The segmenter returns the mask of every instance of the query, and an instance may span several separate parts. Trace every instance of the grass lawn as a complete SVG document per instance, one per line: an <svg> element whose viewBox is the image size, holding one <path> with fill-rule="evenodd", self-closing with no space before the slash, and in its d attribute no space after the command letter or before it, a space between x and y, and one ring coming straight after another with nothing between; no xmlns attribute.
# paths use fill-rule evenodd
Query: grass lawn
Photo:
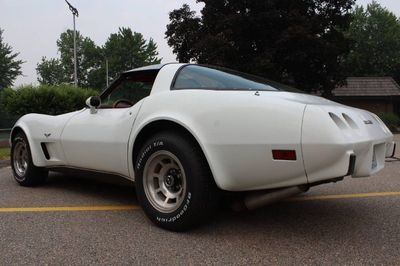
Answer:
<svg viewBox="0 0 400 266"><path fill-rule="evenodd" d="M0 148L0 160L9 160L10 158L10 148Z"/></svg>

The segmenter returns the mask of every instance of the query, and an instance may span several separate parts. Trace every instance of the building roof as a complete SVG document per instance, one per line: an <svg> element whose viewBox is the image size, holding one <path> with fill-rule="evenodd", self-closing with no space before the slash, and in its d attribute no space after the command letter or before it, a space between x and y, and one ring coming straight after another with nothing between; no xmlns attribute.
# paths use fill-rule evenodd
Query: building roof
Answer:
<svg viewBox="0 0 400 266"><path fill-rule="evenodd" d="M350 77L346 79L347 81L347 85L341 86L333 90L332 92L334 96L344 97L349 96L400 96L400 87L392 77Z"/></svg>

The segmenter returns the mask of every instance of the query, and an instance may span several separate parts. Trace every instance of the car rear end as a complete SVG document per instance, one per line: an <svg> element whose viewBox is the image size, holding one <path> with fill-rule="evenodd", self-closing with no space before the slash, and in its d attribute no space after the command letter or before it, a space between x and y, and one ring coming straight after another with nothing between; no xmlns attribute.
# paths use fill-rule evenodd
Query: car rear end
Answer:
<svg viewBox="0 0 400 266"><path fill-rule="evenodd" d="M353 177L366 177L374 174L383 169L386 157L393 156L395 147L392 134L382 121L374 114L367 111L349 107L331 102L331 104L308 104L304 114L302 130L302 149L305 169L309 183L315 183L333 178L350 175Z"/></svg>

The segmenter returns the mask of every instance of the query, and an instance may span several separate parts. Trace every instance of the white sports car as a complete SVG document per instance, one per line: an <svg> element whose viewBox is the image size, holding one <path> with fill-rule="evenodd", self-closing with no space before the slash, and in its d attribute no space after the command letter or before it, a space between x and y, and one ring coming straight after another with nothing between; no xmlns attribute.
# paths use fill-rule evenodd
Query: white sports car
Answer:
<svg viewBox="0 0 400 266"><path fill-rule="evenodd" d="M252 209L276 200L302 192L315 185L342 180L344 176L363 177L372 175L384 167L385 158L393 155L395 147L392 134L381 120L370 112L345 106L320 97L308 95L284 85L258 77L218 67L173 63L139 68L122 73L100 96L90 97L86 102L88 108L57 116L34 114L25 115L16 124L11 133L12 153L12 169L17 182L25 186L37 185L44 182L50 169L63 167L90 170L119 175L136 182L137 196L147 216L158 226L171 230L186 230L215 213L222 192L241 192L241 206Z"/></svg>

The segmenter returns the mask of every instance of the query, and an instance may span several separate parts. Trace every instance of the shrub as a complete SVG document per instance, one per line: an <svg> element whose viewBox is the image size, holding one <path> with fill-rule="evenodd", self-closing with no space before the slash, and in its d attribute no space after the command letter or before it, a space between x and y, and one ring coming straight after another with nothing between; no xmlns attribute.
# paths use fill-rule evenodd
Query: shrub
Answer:
<svg viewBox="0 0 400 266"><path fill-rule="evenodd" d="M20 116L11 115L3 111L3 108L0 107L0 129L8 129L13 127L13 126ZM1 136L1 132L0 134Z"/></svg>
<svg viewBox="0 0 400 266"><path fill-rule="evenodd" d="M380 118L386 125L391 131L397 131L397 129L400 125L400 117L393 113L379 113L377 114Z"/></svg>
<svg viewBox="0 0 400 266"><path fill-rule="evenodd" d="M6 88L2 94L2 101L1 105L9 114L18 115L23 115L29 113L37 113L55 115L73 111L83 108L85 105L85 100L89 97L97 94L95 90L81 88L70 85L56 85L58 86L44 85L36 86L28 85L15 89Z"/></svg>

